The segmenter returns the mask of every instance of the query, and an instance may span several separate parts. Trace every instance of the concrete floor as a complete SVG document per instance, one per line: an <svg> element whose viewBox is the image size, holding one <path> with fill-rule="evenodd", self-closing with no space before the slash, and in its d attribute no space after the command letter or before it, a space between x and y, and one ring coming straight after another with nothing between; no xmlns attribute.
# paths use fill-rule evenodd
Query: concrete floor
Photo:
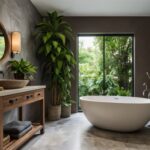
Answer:
<svg viewBox="0 0 150 150"><path fill-rule="evenodd" d="M73 114L70 118L64 119L59 120L59 121L48 123L46 123L46 131L44 135L39 135L35 136L25 145L20 149L22 150L150 150L150 129L148 128L144 128L141 130L137 132L131 133L121 133L113 132L95 128L88 122L83 113L76 113L78 114Z"/></svg>

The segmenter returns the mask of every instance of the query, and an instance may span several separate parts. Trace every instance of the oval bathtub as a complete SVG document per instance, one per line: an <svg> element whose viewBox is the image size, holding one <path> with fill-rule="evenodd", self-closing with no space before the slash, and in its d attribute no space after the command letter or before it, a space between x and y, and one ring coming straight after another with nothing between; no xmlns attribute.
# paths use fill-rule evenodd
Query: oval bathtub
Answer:
<svg viewBox="0 0 150 150"><path fill-rule="evenodd" d="M96 127L110 130L117 131L126 132L130 132L135 131L143 127L150 119L150 99L133 97L113 96L82 96L84 97L80 97L81 107L88 120Z"/></svg>

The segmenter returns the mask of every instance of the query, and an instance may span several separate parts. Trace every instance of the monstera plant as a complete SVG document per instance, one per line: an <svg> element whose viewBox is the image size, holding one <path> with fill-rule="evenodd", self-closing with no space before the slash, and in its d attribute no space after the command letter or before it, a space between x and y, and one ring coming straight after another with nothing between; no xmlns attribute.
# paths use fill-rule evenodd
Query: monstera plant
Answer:
<svg viewBox="0 0 150 150"><path fill-rule="evenodd" d="M40 23L36 25L36 36L39 42L39 46L38 53L42 61L43 71L43 76L45 80L49 82L50 86L50 93L51 93L49 113L49 119L52 120L57 120L60 118L61 112L61 106L62 102L70 93L71 83L72 73L71 68L75 65L75 61L74 56L72 52L68 47L69 47L70 40L72 37L72 30L70 26L66 21L65 23L63 16L57 15L59 14L55 11L51 13L47 13L47 16L43 18L41 22Z"/></svg>

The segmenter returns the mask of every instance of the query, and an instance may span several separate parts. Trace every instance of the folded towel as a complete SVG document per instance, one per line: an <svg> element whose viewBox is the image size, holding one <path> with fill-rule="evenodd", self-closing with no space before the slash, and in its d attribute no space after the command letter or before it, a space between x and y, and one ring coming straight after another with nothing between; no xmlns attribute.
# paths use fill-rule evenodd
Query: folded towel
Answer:
<svg viewBox="0 0 150 150"><path fill-rule="evenodd" d="M20 133L16 134L10 134L10 137L13 139L18 139L22 137L23 136L32 129L32 125L31 125L28 127Z"/></svg>
<svg viewBox="0 0 150 150"><path fill-rule="evenodd" d="M4 133L7 134L18 134L22 132L24 130L30 126L31 126L32 122L31 124L31 121L15 121L11 122L5 125L4 128Z"/></svg>

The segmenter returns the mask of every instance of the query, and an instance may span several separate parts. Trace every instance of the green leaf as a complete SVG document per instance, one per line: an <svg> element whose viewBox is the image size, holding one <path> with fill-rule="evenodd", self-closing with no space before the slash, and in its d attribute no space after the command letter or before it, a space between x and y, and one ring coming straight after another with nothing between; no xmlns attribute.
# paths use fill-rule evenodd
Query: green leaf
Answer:
<svg viewBox="0 0 150 150"><path fill-rule="evenodd" d="M55 72L57 76L59 73L60 72L58 68L55 68Z"/></svg>
<svg viewBox="0 0 150 150"><path fill-rule="evenodd" d="M40 23L35 26L36 28L40 28L44 26L47 26L48 24L44 22L42 22Z"/></svg>
<svg viewBox="0 0 150 150"><path fill-rule="evenodd" d="M63 62L59 60L58 60L57 64L59 69L61 69L63 64Z"/></svg>
<svg viewBox="0 0 150 150"><path fill-rule="evenodd" d="M46 34L43 38L43 42L46 43L51 37L53 35L49 32L47 33Z"/></svg>
<svg viewBox="0 0 150 150"><path fill-rule="evenodd" d="M46 55L48 55L50 53L51 49L51 45L47 44L46 45Z"/></svg>
<svg viewBox="0 0 150 150"><path fill-rule="evenodd" d="M47 38L50 39L52 35L52 33L48 32L47 34Z"/></svg>
<svg viewBox="0 0 150 150"><path fill-rule="evenodd" d="M76 63L76 59L75 61L74 57L70 60L72 61L72 65L75 65Z"/></svg>
<svg viewBox="0 0 150 150"><path fill-rule="evenodd" d="M54 63L56 59L54 55L52 54L51 53L51 58Z"/></svg>
<svg viewBox="0 0 150 150"><path fill-rule="evenodd" d="M56 36L60 38L63 44L64 46L66 42L66 40L65 35L61 33L56 33Z"/></svg>
<svg viewBox="0 0 150 150"><path fill-rule="evenodd" d="M58 43L57 41L52 41L52 43L55 49L56 48L57 48L59 44Z"/></svg>
<svg viewBox="0 0 150 150"><path fill-rule="evenodd" d="M59 48L58 46L57 49L58 54L60 54L61 50L60 46Z"/></svg>
<svg viewBox="0 0 150 150"><path fill-rule="evenodd" d="M66 53L66 57L68 61L69 63L71 59L71 56L67 54Z"/></svg>
<svg viewBox="0 0 150 150"><path fill-rule="evenodd" d="M47 35L43 36L43 42L46 43L47 41L47 36L45 36Z"/></svg>

